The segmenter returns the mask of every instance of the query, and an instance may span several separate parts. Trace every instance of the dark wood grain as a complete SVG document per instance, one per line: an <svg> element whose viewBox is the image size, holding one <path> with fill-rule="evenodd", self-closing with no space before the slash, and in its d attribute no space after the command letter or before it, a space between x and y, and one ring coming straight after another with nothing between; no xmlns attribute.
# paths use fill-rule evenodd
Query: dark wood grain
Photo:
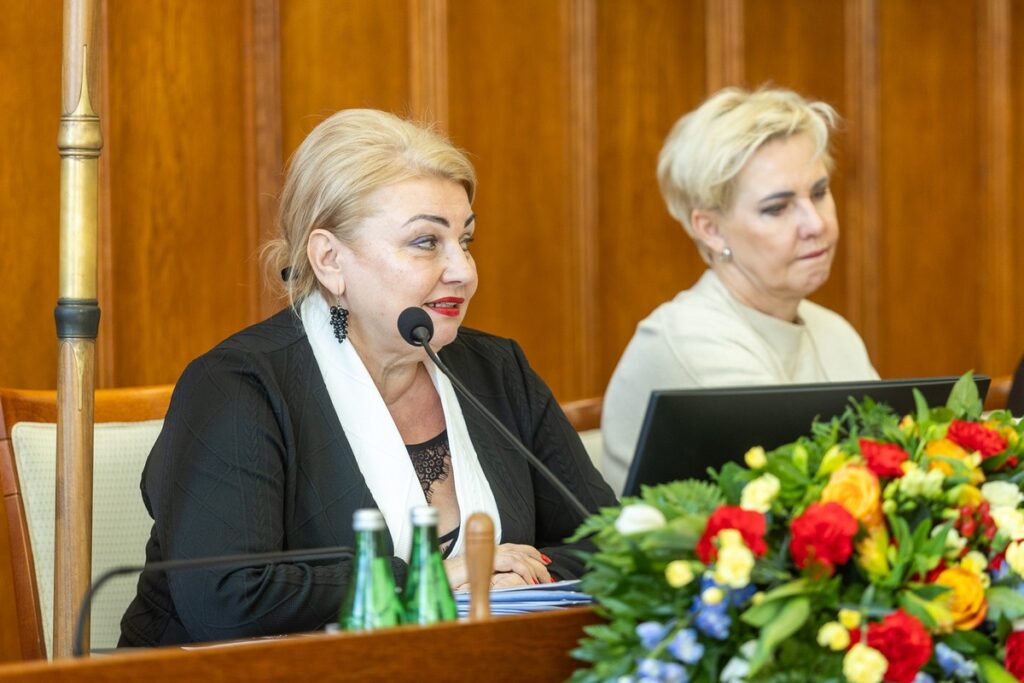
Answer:
<svg viewBox="0 0 1024 683"><path fill-rule="evenodd" d="M575 647L584 626L599 622L587 607L557 612L503 617L478 622L446 623L428 627L408 626L368 633L300 636L233 646L186 651L169 648L47 664L17 664L0 666L0 683L94 683L145 680L151 683L178 683L182 681L217 681L221 683L253 683L298 681L380 683L430 681L564 681L580 663L570 659L568 652Z"/></svg>

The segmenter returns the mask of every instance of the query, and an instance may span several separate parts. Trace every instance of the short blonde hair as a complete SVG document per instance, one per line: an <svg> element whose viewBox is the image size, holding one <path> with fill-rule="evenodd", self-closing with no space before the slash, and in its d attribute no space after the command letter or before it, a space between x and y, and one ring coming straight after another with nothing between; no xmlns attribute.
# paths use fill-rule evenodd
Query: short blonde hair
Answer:
<svg viewBox="0 0 1024 683"><path fill-rule="evenodd" d="M369 215L368 196L380 187L419 177L441 178L462 184L471 203L476 192L476 173L466 155L429 126L402 119L390 113L368 109L351 109L337 112L319 124L304 140L291 158L281 198L278 225L280 235L263 246L262 254L272 273L282 272L289 301L294 307L316 290L318 282L307 256L307 242L314 229L326 229L343 241L350 241L357 225Z"/></svg>
<svg viewBox="0 0 1024 683"><path fill-rule="evenodd" d="M726 88L711 96L698 108L682 117L668 135L659 155L657 173L660 189L670 214L680 222L691 238L696 239L691 222L693 209L728 210L733 202L737 176L757 150L767 142L800 134L808 134L829 171L834 164L829 151L829 135L838 118L833 108L824 102L807 100L791 90L776 88L762 88L752 92L738 88ZM698 243L702 255L707 262L711 255Z"/></svg>

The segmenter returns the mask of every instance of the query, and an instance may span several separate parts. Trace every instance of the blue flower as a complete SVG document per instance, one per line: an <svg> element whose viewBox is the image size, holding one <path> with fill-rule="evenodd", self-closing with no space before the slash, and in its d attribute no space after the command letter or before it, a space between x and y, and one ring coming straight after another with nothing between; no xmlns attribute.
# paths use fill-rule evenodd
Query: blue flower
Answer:
<svg viewBox="0 0 1024 683"><path fill-rule="evenodd" d="M695 664L704 654L704 645L698 641L696 632L692 629L685 629L678 632L667 647L668 651L678 660L686 664Z"/></svg>
<svg viewBox="0 0 1024 683"><path fill-rule="evenodd" d="M711 606L700 604L697 610L694 624L704 635L720 640L724 640L728 637L731 624L731 618L724 610L724 601L718 605Z"/></svg>
<svg viewBox="0 0 1024 683"><path fill-rule="evenodd" d="M635 631L643 647L649 650L654 649L665 637L668 630L667 626L659 622L651 621L647 621L637 625Z"/></svg>
<svg viewBox="0 0 1024 683"><path fill-rule="evenodd" d="M975 663L969 661L961 654L944 643L939 642L935 647L934 651L937 662L947 676L955 676L959 678L973 678L977 671L977 667Z"/></svg>
<svg viewBox="0 0 1024 683"><path fill-rule="evenodd" d="M661 668L662 662L656 659L644 658L637 661L637 674L643 679L649 679L660 680L661 676Z"/></svg>
<svg viewBox="0 0 1024 683"><path fill-rule="evenodd" d="M915 677L912 681L912 683L935 683L935 679L930 675L924 672L918 672Z"/></svg>
<svg viewBox="0 0 1024 683"><path fill-rule="evenodd" d="M661 681L664 683L689 683L689 676L686 670L682 665L672 662L663 662L661 670Z"/></svg>
<svg viewBox="0 0 1024 683"><path fill-rule="evenodd" d="M637 659L637 674L639 678L637 683L689 683L689 674L683 666L674 662L666 662L650 658Z"/></svg>
<svg viewBox="0 0 1024 683"><path fill-rule="evenodd" d="M713 576L710 572L704 574L701 579L701 593L709 588L717 588L723 591L726 597L722 604L723 610L726 605L741 606L748 601L757 592L757 586L751 583L740 589L732 589L727 585L718 583L714 580Z"/></svg>

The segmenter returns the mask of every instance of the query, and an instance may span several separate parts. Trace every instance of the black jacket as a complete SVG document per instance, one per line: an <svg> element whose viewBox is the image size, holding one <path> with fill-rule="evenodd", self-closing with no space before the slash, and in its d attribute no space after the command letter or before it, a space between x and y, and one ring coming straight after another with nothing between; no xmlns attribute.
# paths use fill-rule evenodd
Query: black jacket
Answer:
<svg viewBox="0 0 1024 683"><path fill-rule="evenodd" d="M146 550L147 562L279 550L353 545L352 514L357 508L376 507L341 427L300 320L289 308L231 337L190 364L176 386L162 431L149 457L142 478L142 496L155 523ZM122 618L122 646L151 646L258 636L319 629L335 619L352 569L349 559L245 568L142 573L137 595ZM615 503L614 495L594 467L545 383L531 370L516 342L463 328L456 341L441 350L442 358L477 397L550 468L592 511ZM583 568L572 547L561 543L580 523L576 513L468 404L462 404L467 427L499 509L503 542L534 545L554 560L550 569L561 578L578 577ZM395 557L391 563L398 583L404 583L406 563Z"/></svg>

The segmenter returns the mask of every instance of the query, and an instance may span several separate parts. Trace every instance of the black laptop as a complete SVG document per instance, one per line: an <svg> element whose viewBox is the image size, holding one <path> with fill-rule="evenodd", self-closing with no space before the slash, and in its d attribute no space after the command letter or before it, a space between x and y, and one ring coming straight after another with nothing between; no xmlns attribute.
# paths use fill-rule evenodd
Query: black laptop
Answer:
<svg viewBox="0 0 1024 683"><path fill-rule="evenodd" d="M843 413L852 398L859 400L865 397L887 404L900 414L912 413L915 408L912 390L917 387L931 407L945 405L958 376L931 378L682 390L662 390L652 392L635 454L628 473L623 495L639 495L641 485L652 485L687 478L706 479L708 467L718 469L728 461L740 461L749 448L760 445L769 450L809 434L814 418L826 420ZM978 374L974 378L982 400L987 393L991 378Z"/></svg>

